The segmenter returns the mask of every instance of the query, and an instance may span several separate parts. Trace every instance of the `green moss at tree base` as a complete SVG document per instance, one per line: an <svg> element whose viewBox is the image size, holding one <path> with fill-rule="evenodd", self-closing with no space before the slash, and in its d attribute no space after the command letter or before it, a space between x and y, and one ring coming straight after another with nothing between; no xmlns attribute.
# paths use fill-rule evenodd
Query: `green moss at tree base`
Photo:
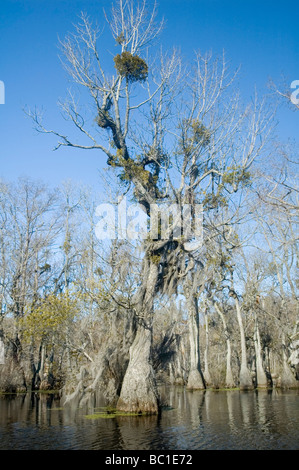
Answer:
<svg viewBox="0 0 299 470"><path fill-rule="evenodd" d="M97 412L93 414L85 415L86 420L87 419L109 419L118 417L122 416L129 417L135 417L146 416L147 414L148 413L144 413L124 412L118 411L114 410L116 411Z"/></svg>

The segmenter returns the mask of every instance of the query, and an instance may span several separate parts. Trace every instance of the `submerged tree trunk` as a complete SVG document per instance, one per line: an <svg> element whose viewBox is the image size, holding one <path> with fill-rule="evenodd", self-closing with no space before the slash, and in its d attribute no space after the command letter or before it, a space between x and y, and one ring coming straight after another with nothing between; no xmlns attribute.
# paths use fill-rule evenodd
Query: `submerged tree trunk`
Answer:
<svg viewBox="0 0 299 470"><path fill-rule="evenodd" d="M247 357L246 344L245 333L242 318L240 306L237 296L234 296L235 302L238 322L240 331L241 347L241 366L239 378L239 385L241 390L251 390L254 388L252 380L251 374L247 366Z"/></svg>
<svg viewBox="0 0 299 470"><path fill-rule="evenodd" d="M204 360L204 364L205 364L204 368L204 372L203 374L206 385L210 385L212 384L212 380L211 375L209 369L209 362L208 364L209 358L209 321L208 317L207 308L205 308L205 337L206 341L205 343Z"/></svg>
<svg viewBox="0 0 299 470"><path fill-rule="evenodd" d="M128 412L155 414L159 412L159 399L155 379L154 371L150 361L151 357L152 337L152 329L150 325L140 324L138 327L136 336L130 350L130 358L129 363L122 386L120 397L117 404L117 409Z"/></svg>
<svg viewBox="0 0 299 470"><path fill-rule="evenodd" d="M255 313L255 321L254 342L255 349L256 363L256 376L257 386L260 388L266 388L268 387L268 383L266 374L263 367L263 363L262 359L261 350L260 336L259 331L257 318Z"/></svg>
<svg viewBox="0 0 299 470"><path fill-rule="evenodd" d="M233 376L231 364L231 346L230 337L225 318L223 313L216 303L214 303L215 308L219 315L222 321L225 335L227 348L226 349L226 378L225 383L227 388L234 388L236 384L235 383Z"/></svg>
<svg viewBox="0 0 299 470"><path fill-rule="evenodd" d="M146 254L143 263L143 272L142 283L136 298L135 307L138 319L138 323L136 335L130 350L129 364L125 374L121 389L120 396L117 405L117 409L123 411L130 412L154 414L158 413L159 409L159 400L156 383L154 370L151 363L152 336L153 328L153 314L154 298L156 291L158 278L159 266L151 257Z"/></svg>
<svg viewBox="0 0 299 470"><path fill-rule="evenodd" d="M199 341L199 321L198 308L197 297L193 295L192 290L187 287L185 288L188 311L189 341L190 341L190 367L187 385L187 389L192 390L201 390L205 389L205 385L204 380L202 375L200 358Z"/></svg>
<svg viewBox="0 0 299 470"><path fill-rule="evenodd" d="M299 387L298 381L297 381L290 368L288 361L287 351L287 347L285 339L285 333L283 333L282 340L282 355L283 361L281 375L281 380L280 382L281 388L295 388Z"/></svg>

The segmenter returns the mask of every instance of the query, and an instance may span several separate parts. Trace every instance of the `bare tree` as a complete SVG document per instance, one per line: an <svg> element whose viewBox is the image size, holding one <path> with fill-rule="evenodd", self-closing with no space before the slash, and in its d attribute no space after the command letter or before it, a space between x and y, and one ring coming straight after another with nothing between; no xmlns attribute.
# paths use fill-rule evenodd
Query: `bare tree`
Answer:
<svg viewBox="0 0 299 470"><path fill-rule="evenodd" d="M193 225L195 219L194 206L198 201L203 203L206 210L216 209L225 204L225 193L233 195L248 178L248 172L257 157L263 152L271 127L271 114L265 111L265 106L255 99L252 106L241 110L237 94L227 94L234 77L228 73L225 58L213 61L209 55L196 54L195 67L183 73L181 60L176 50L170 54L160 53L154 60L149 53L164 24L156 22L156 6L149 12L146 1L140 3L118 0L112 8L111 15L105 14L113 39L120 49L109 69L104 60L105 52L99 29L93 26L86 15L82 15L80 24L61 43L64 65L74 82L88 92L92 105L86 107L90 114L85 116L72 91L67 101L61 104L65 117L70 120L82 138L80 142L56 130L46 130L37 111L30 113L39 131L58 137L57 149L65 146L89 150L98 150L106 156L108 166L117 170L125 192L132 194L150 219L157 200L179 205L179 218L183 217L181 210L184 204L192 205L191 217ZM139 287L132 303L138 325L135 338L130 350L130 361L122 384L118 405L120 410L154 413L158 413L159 401L151 359L152 335L155 297L158 292L167 295L175 293L183 280L193 275L191 271L197 257L198 242L189 234L176 237L173 233L165 239L159 231L156 236L143 241L143 257ZM195 328L197 320L197 286L192 283L193 289L187 295L190 312L190 331L193 367L199 375L198 336ZM90 124L91 120L97 124L96 129Z"/></svg>

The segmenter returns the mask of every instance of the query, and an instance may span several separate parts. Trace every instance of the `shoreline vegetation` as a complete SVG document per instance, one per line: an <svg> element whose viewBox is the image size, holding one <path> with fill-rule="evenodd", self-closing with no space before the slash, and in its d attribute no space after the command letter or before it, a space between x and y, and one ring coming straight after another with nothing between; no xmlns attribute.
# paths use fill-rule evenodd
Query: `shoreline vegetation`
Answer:
<svg viewBox="0 0 299 470"><path fill-rule="evenodd" d="M298 390L299 388L296 382L293 387L291 384L289 387L256 387L249 390L243 390L239 387L229 388L221 387L217 388L211 387L207 387L203 389L195 389L189 390L186 386L180 385L175 385L171 384L167 385L163 384L163 386L175 387L179 389L184 389L187 393L197 392L201 392L210 391L217 392L238 391L242 392L271 391L277 391ZM38 390L34 390L26 389L28 390L10 391L0 391L0 396L7 395L16 395L35 394L52 395L56 395L60 397L63 393L63 389L52 390L50 389L44 390L40 389ZM109 408L109 405L106 406Z"/></svg>

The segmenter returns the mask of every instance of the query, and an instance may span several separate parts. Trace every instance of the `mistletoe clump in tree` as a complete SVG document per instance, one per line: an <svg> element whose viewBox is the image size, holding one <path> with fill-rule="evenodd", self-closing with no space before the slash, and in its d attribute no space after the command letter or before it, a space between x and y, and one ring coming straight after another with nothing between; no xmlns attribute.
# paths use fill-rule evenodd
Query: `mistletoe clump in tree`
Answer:
<svg viewBox="0 0 299 470"><path fill-rule="evenodd" d="M148 67L146 63L143 59L136 55L132 55L129 51L125 51L120 54L117 54L114 59L116 69L119 74L131 83L138 82L144 82L148 76Z"/></svg>

